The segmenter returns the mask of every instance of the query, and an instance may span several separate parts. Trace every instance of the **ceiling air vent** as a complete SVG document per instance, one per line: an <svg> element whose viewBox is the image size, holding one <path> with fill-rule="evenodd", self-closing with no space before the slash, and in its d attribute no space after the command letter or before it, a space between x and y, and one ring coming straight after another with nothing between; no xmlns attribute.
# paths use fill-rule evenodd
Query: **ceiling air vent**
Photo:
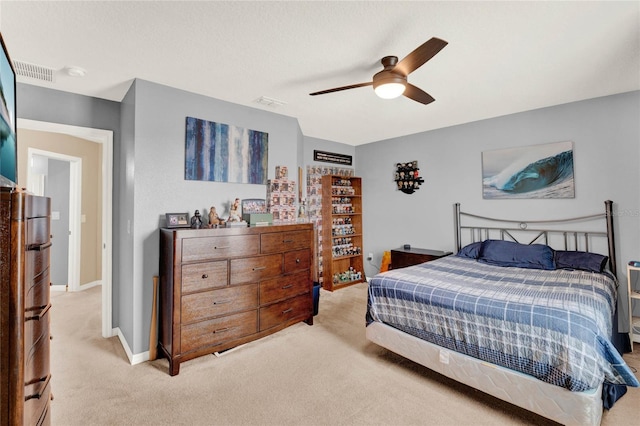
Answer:
<svg viewBox="0 0 640 426"><path fill-rule="evenodd" d="M42 66L19 61L15 61L13 62L17 75L31 78L36 79L42 81L50 82L54 82L55 70L53 69Z"/></svg>
<svg viewBox="0 0 640 426"><path fill-rule="evenodd" d="M268 106L274 108L276 108L283 105L286 105L286 102L264 96L262 96L253 101L256 103Z"/></svg>

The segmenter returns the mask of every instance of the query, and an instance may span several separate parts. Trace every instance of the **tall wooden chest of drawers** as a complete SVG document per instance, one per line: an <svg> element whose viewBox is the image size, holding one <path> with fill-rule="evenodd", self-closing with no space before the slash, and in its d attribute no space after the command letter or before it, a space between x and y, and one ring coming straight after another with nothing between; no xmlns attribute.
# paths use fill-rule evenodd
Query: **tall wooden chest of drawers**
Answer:
<svg viewBox="0 0 640 426"><path fill-rule="evenodd" d="M276 332L300 321L313 324L313 290L312 275L313 253L313 224L293 224L264 227L205 229L160 229L160 238L159 353L168 359L170 376L177 375L182 362L204 355L222 351Z"/></svg>
<svg viewBox="0 0 640 426"><path fill-rule="evenodd" d="M51 380L49 349L50 341L49 328L50 314L49 281L50 245L50 199L31 195L8 188L2 188L0 194L0 425L50 425Z"/></svg>

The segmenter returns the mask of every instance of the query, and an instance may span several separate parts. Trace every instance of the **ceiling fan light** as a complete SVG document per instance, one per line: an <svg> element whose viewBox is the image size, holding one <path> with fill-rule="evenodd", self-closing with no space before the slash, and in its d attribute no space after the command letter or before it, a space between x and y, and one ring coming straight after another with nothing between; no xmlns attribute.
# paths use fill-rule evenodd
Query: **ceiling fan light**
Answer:
<svg viewBox="0 0 640 426"><path fill-rule="evenodd" d="M374 90L377 96L384 99L391 99L396 98L402 95L407 87L403 83L392 82L391 83L387 83L376 86Z"/></svg>

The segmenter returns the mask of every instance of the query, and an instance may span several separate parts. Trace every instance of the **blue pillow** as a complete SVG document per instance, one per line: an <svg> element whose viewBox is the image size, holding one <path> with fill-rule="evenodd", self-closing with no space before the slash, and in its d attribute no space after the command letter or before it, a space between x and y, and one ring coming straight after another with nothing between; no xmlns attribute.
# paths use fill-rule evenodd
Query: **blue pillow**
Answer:
<svg viewBox="0 0 640 426"><path fill-rule="evenodd" d="M608 257L600 254L580 251L555 251L556 258L555 256L556 267L559 269L574 269L602 273L608 263Z"/></svg>
<svg viewBox="0 0 640 426"><path fill-rule="evenodd" d="M510 241L494 240L485 240L482 244L479 256L478 261L492 265L512 267L518 267L530 269L537 269L552 270L556 269L554 258L554 250L547 245L537 244L526 245Z"/></svg>
<svg viewBox="0 0 640 426"><path fill-rule="evenodd" d="M465 258L478 259L482 242L474 242L460 249L456 256Z"/></svg>

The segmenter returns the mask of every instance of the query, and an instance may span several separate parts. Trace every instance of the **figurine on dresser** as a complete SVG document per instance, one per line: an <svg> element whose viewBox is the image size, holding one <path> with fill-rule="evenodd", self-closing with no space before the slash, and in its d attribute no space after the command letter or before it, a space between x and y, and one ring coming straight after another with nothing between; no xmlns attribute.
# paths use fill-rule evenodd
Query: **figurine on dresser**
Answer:
<svg viewBox="0 0 640 426"><path fill-rule="evenodd" d="M230 208L230 212L228 220L228 222L238 222L242 221L240 209L240 199L236 197L233 203Z"/></svg>
<svg viewBox="0 0 640 426"><path fill-rule="evenodd" d="M194 229L198 229L202 228L202 221L199 210L195 210L194 216L191 219L191 228Z"/></svg>
<svg viewBox="0 0 640 426"><path fill-rule="evenodd" d="M216 208L212 206L210 209L209 214L209 227L212 228L220 226L224 226L224 222L219 216L216 211Z"/></svg>

